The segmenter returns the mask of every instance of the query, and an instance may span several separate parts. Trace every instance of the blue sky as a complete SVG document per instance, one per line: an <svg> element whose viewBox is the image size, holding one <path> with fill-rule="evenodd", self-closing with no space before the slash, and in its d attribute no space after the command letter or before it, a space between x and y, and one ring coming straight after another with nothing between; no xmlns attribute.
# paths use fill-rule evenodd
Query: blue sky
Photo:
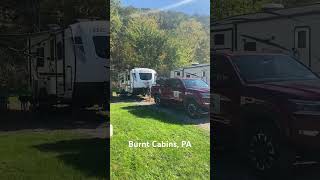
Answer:
<svg viewBox="0 0 320 180"><path fill-rule="evenodd" d="M121 0L122 5L127 6L131 6L139 8L148 8L155 9L170 10L182 12L192 15L194 14L205 15L210 15L210 0Z"/></svg>

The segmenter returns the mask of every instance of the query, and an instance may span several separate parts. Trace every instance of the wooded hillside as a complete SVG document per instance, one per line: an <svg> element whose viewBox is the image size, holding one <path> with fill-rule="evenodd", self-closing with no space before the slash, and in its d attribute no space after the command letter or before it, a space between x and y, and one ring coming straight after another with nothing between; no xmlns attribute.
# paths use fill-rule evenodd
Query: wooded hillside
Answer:
<svg viewBox="0 0 320 180"><path fill-rule="evenodd" d="M210 42L209 16L191 16L183 13L170 11L152 11L149 9L139 9L131 7L122 7L118 0L111 0L111 65L114 79L119 71L136 67L142 67L155 69L160 75L165 76L172 70L176 68L190 65L195 62L200 63L209 63Z"/></svg>

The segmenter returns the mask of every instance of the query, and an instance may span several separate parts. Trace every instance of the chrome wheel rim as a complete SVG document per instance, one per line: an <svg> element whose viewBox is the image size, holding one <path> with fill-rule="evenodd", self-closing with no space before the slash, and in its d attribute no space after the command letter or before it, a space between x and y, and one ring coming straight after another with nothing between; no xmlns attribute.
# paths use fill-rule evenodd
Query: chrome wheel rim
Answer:
<svg viewBox="0 0 320 180"><path fill-rule="evenodd" d="M188 104L188 110L189 114L193 117L195 116L197 112L197 108L196 108L195 104L191 103L192 104Z"/></svg>
<svg viewBox="0 0 320 180"><path fill-rule="evenodd" d="M249 144L249 159L255 168L260 171L264 171L269 169L272 168L273 164L276 159L276 153L274 145L271 137L260 131L261 132L258 132L253 136L252 137Z"/></svg>

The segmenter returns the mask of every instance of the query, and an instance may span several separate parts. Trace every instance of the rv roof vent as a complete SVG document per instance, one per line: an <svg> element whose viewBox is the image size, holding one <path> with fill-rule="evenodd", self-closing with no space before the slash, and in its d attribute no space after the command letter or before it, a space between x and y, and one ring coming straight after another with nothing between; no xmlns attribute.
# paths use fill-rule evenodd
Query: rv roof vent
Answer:
<svg viewBox="0 0 320 180"><path fill-rule="evenodd" d="M200 64L196 62L197 63L192 63L192 66L196 66Z"/></svg>
<svg viewBox="0 0 320 180"><path fill-rule="evenodd" d="M275 10L284 9L284 5L283 4L269 3L262 6L262 8L263 11L271 11Z"/></svg>

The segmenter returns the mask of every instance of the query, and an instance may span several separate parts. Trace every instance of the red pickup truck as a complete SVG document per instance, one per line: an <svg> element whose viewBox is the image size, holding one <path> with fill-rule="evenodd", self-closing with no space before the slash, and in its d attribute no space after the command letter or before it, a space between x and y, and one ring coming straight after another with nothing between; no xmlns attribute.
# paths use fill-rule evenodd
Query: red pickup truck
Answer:
<svg viewBox="0 0 320 180"><path fill-rule="evenodd" d="M307 158L310 154L317 155L320 149L320 80L318 75L314 73L299 61L290 56L281 54L261 53L236 52L228 53L217 52L212 55L211 59L213 76L212 81L213 86L212 101L212 112L210 116L213 123L213 141L215 145L222 143L225 145L235 145L239 148L250 164L259 175L268 176L280 172L280 173L287 172L296 160L296 157Z"/></svg>
<svg viewBox="0 0 320 180"><path fill-rule="evenodd" d="M210 91L209 86L205 82L200 79L196 79L184 78L186 79L180 78L172 78L164 80L162 83L159 83L151 88L151 93L154 98L156 104L159 105L166 103L176 104L184 106L187 113L191 118L196 118L203 114L208 114L209 110L210 102Z"/></svg>

